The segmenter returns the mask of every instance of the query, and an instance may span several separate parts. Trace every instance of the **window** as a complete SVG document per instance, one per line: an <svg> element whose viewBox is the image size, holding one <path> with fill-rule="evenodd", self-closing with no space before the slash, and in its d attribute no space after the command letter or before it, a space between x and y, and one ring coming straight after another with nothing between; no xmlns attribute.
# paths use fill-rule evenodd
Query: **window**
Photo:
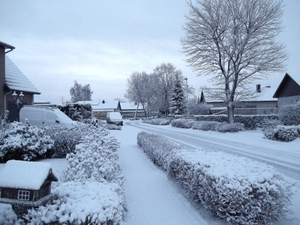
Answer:
<svg viewBox="0 0 300 225"><path fill-rule="evenodd" d="M18 200L29 200L30 195L30 191L23 190L19 190L18 193Z"/></svg>

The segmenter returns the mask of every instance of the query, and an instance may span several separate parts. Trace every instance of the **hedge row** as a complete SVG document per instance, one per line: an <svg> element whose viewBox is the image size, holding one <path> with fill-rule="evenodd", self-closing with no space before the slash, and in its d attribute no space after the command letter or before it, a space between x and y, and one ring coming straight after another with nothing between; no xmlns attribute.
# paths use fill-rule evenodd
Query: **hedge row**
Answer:
<svg viewBox="0 0 300 225"><path fill-rule="evenodd" d="M195 121L191 119L173 119L171 123L172 127L185 128L190 128L198 130L210 131L229 132L234 132L243 131L244 129L244 124L240 123L229 124L225 122L209 121Z"/></svg>
<svg viewBox="0 0 300 225"><path fill-rule="evenodd" d="M164 118L158 118L154 119L149 119L143 120L143 123L146 123L154 125L169 125L170 123L170 119Z"/></svg>
<svg viewBox="0 0 300 225"><path fill-rule="evenodd" d="M290 186L283 176L272 167L243 157L239 157L221 152L217 152L205 151L197 149L185 149L176 145L165 138L157 135L142 132L138 134L138 144L150 157L154 161L168 172L168 176L178 182L194 201L198 202L211 211L214 215L227 220L231 224L268 224L280 219L285 215L287 205L291 203L289 200L292 195Z"/></svg>
<svg viewBox="0 0 300 225"><path fill-rule="evenodd" d="M253 129L261 128L263 127L266 120L274 120L278 119L278 116L276 115L236 115L235 118L235 122L238 123L243 123L246 129L255 130ZM194 116L194 118L197 121L209 121L226 122L228 121L227 116L228 115L207 115L209 116L204 115Z"/></svg>

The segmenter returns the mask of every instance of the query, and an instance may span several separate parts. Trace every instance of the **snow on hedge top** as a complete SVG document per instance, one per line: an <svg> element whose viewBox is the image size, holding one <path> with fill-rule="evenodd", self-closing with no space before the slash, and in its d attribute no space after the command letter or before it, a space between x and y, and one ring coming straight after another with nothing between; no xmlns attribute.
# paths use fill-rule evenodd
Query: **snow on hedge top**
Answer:
<svg viewBox="0 0 300 225"><path fill-rule="evenodd" d="M241 157L229 154L222 152L216 152L193 150L189 150L185 151L182 151L175 153L175 158L178 157L178 158L191 163L194 165L197 165L205 170L205 173L211 177L241 180L246 180L250 183L262 183L267 180L272 180L275 176L279 176L279 173L275 169L275 168L266 164L259 162L253 160L245 157Z"/></svg>
<svg viewBox="0 0 300 225"><path fill-rule="evenodd" d="M8 160L5 166L0 172L0 187L20 188L36 190L40 189L40 188L47 178L51 170L51 163L32 162L13 160Z"/></svg>

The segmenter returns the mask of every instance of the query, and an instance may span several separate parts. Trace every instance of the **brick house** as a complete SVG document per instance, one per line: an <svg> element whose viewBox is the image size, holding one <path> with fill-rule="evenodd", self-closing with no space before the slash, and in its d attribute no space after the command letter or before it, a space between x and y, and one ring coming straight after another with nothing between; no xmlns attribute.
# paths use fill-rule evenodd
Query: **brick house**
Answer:
<svg viewBox="0 0 300 225"><path fill-rule="evenodd" d="M16 48L0 41L0 116L4 114L8 109L9 113L9 118L8 116L9 121L14 121L18 120L18 113L20 108L24 105L32 105L34 102L34 94L41 94L37 89L20 70L12 61L6 54L10 52ZM20 94L24 96L19 105L16 104L16 101L13 97L14 92L17 96L15 97L19 98Z"/></svg>

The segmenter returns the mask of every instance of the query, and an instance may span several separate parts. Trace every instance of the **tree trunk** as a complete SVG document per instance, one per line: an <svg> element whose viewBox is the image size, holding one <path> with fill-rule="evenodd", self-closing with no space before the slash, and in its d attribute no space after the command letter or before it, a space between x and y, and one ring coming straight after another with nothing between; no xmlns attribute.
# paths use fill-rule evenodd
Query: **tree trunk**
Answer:
<svg viewBox="0 0 300 225"><path fill-rule="evenodd" d="M233 124L234 122L234 105L230 102L229 102L227 107L228 119L228 123Z"/></svg>

